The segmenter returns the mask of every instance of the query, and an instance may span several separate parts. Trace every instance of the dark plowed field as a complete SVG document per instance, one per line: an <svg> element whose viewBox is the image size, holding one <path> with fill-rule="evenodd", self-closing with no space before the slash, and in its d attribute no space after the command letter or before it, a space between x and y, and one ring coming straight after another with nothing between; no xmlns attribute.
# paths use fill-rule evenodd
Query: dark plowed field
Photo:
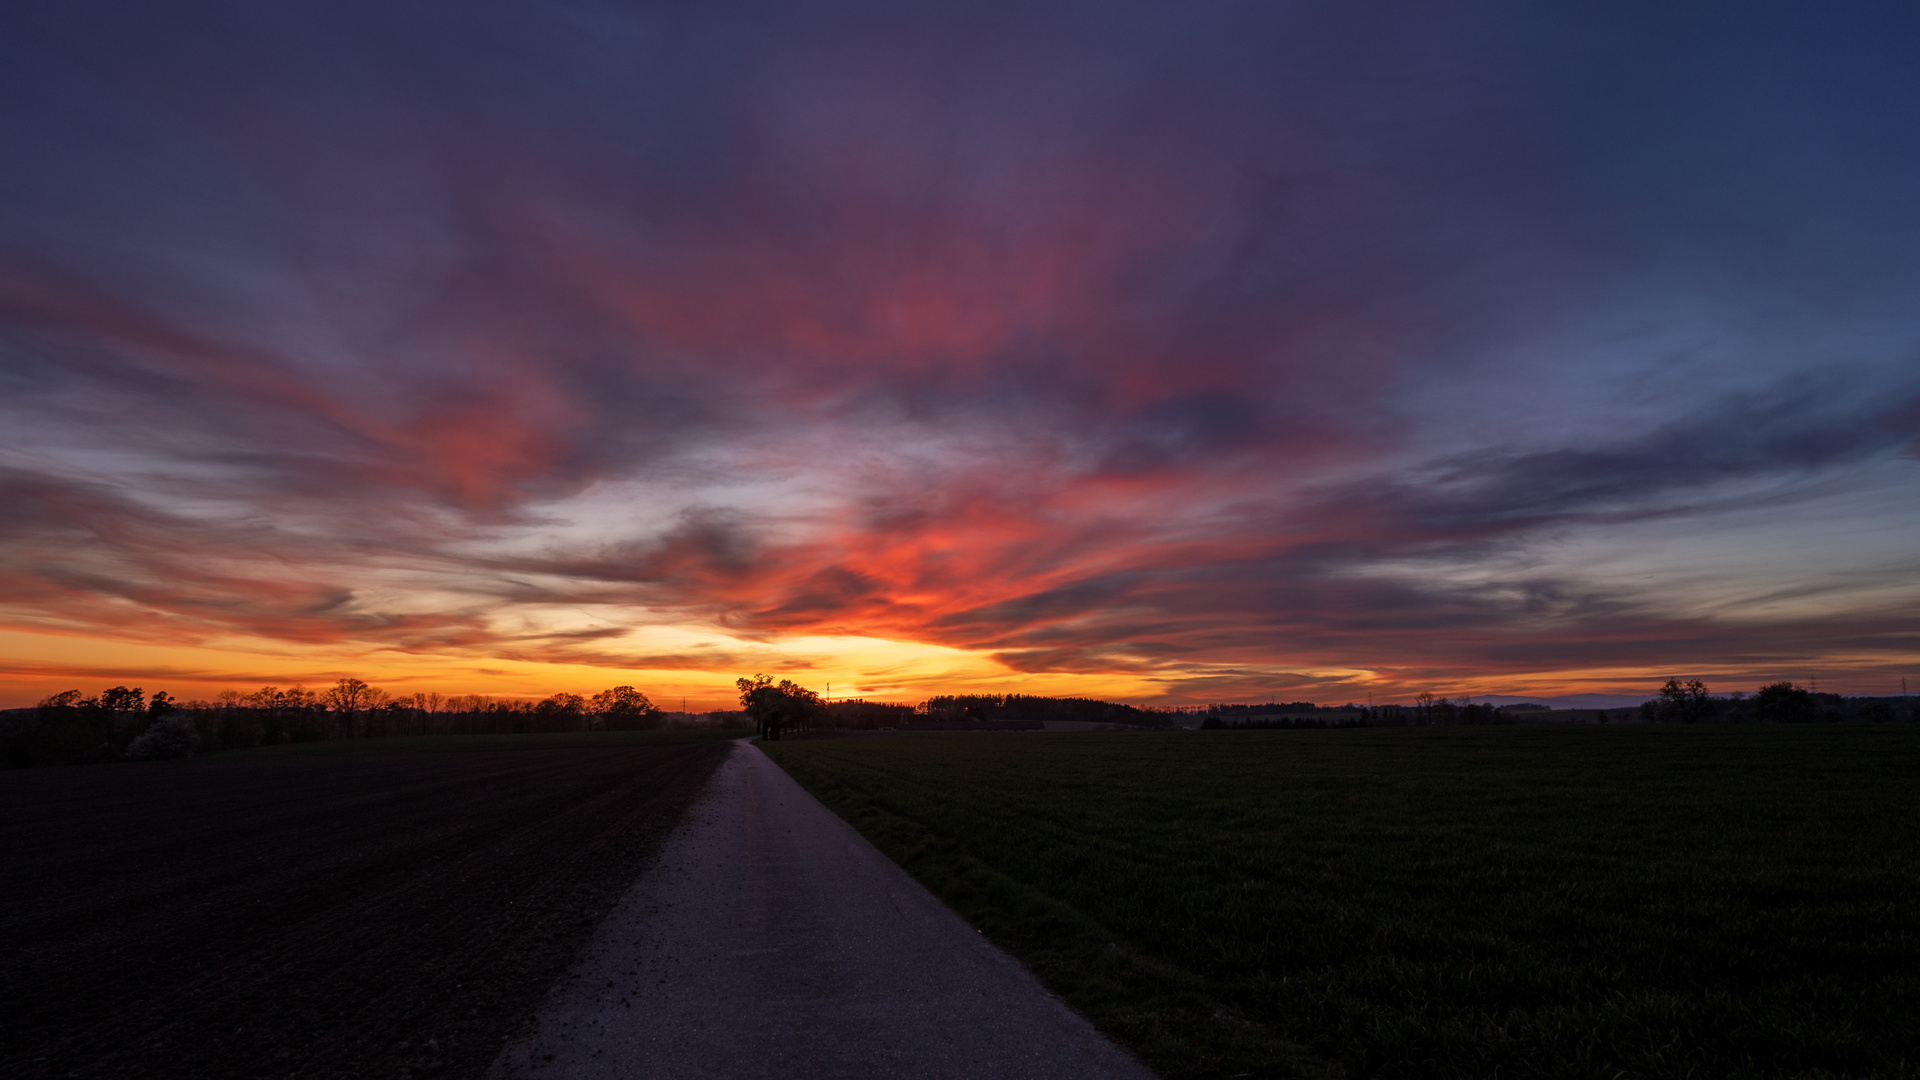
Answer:
<svg viewBox="0 0 1920 1080"><path fill-rule="evenodd" d="M0 773L0 1075L18 1077L476 1076L538 1003L725 754L725 742L619 748L263 758Z"/></svg>

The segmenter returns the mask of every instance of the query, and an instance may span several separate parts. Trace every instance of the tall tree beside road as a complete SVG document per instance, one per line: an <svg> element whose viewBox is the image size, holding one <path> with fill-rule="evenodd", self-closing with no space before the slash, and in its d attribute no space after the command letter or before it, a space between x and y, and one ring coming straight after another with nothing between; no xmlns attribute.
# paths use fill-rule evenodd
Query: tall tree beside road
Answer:
<svg viewBox="0 0 1920 1080"><path fill-rule="evenodd" d="M783 678L775 685L771 676L758 674L751 679L741 678L736 680L740 702L763 739L770 741L779 740L785 731L806 730L825 715L825 706L817 693Z"/></svg>

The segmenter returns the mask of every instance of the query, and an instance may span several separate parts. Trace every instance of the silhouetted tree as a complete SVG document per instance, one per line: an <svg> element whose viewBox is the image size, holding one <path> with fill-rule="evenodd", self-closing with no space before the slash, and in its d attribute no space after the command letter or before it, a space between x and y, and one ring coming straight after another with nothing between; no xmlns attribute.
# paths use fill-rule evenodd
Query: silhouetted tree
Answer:
<svg viewBox="0 0 1920 1080"><path fill-rule="evenodd" d="M116 686L102 692L98 699L89 699L95 706L88 710L97 735L108 750L108 756L117 756L146 726L145 697L142 689Z"/></svg>
<svg viewBox="0 0 1920 1080"><path fill-rule="evenodd" d="M36 764L72 763L104 756L104 747L89 723L86 711L87 700L78 689L51 694L39 702L36 709L35 730L31 743L20 752L20 759Z"/></svg>
<svg viewBox="0 0 1920 1080"><path fill-rule="evenodd" d="M600 718L601 725L608 730L632 730L659 727L661 722L661 711L645 694L630 686L620 686L596 694L591 700L591 711Z"/></svg>
<svg viewBox="0 0 1920 1080"><path fill-rule="evenodd" d="M783 678L776 686L770 676L758 674L752 679L742 678L736 680L740 701L762 738L769 741L779 740L786 731L805 730L824 715L824 707L818 694Z"/></svg>
<svg viewBox="0 0 1920 1080"><path fill-rule="evenodd" d="M360 713L384 703L387 695L357 678L349 677L338 680L334 687L327 689L322 696L324 703L334 711L341 724L342 733L350 737L355 733L357 719Z"/></svg>
<svg viewBox="0 0 1920 1080"><path fill-rule="evenodd" d="M586 710L586 701L581 695L569 693L558 693L544 699L535 705L533 710L537 729L544 731L566 731L577 730L583 727Z"/></svg>
<svg viewBox="0 0 1920 1080"><path fill-rule="evenodd" d="M1683 684L1677 679L1669 679L1659 691L1657 699L1651 703L1654 707L1654 718L1664 720L1692 723L1707 719L1712 715L1713 703L1706 685L1696 678Z"/></svg>
<svg viewBox="0 0 1920 1080"><path fill-rule="evenodd" d="M144 694L141 688L130 688L123 686L116 686L103 692L100 698L101 706L110 712L117 714L129 714L142 712L145 707Z"/></svg>
<svg viewBox="0 0 1920 1080"><path fill-rule="evenodd" d="M1759 718L1766 721L1783 722L1804 722L1812 719L1813 703L1811 692L1788 681L1781 681L1761 688L1755 699L1755 711Z"/></svg>
<svg viewBox="0 0 1920 1080"><path fill-rule="evenodd" d="M447 700L443 695L437 692L420 692L413 695L411 701L416 714L416 723L423 733L438 733L441 729L438 714Z"/></svg>
<svg viewBox="0 0 1920 1080"><path fill-rule="evenodd" d="M323 696L296 686L283 691L270 685L244 697L228 692L221 695L222 702L220 734L223 745L248 746L260 742L271 745L286 741L304 741L326 737Z"/></svg>

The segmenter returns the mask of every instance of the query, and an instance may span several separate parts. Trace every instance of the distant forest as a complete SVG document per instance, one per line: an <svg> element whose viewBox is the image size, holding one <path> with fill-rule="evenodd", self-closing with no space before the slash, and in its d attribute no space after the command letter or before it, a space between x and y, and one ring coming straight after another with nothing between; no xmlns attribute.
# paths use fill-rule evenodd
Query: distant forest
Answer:
<svg viewBox="0 0 1920 1080"><path fill-rule="evenodd" d="M740 679L742 709L696 714L666 713L635 687L621 686L590 696L561 693L537 701L434 693L394 696L351 677L319 691L268 686L249 694L227 691L210 701L179 701L162 691L149 697L138 687L116 686L90 698L75 689L49 696L33 708L0 711L0 763L7 767L178 758L213 751L319 740L399 736L614 731L683 726L735 728L777 738L781 731L907 729L918 727L1037 727L1046 722L1090 723L1138 728L1275 729L1421 725L1443 726L1538 723L1570 718L1603 722L1726 723L1914 722L1920 716L1908 697L1852 697L1812 691L1784 681L1753 693L1714 694L1700 681L1670 680L1655 697L1637 708L1551 712L1541 705L1490 706L1422 694L1415 705L1321 705L1300 701L1158 709L1088 698L1018 695L939 695L914 705L853 699L829 702L787 680Z"/></svg>
<svg viewBox="0 0 1920 1080"><path fill-rule="evenodd" d="M1050 698L1015 694L1001 696L979 695L949 695L930 698L921 707L921 713L931 719L976 719L988 721L1023 720L1113 723L1150 727L1172 727L1177 713L1164 710L1152 710L1100 700L1081 698Z"/></svg>
<svg viewBox="0 0 1920 1080"><path fill-rule="evenodd" d="M162 691L147 699L140 687L116 686L93 698L72 690L50 696L31 709L8 710L0 719L0 758L8 766L178 758L199 752L331 739L396 736L638 730L667 726L671 719L643 693L626 685L587 697L563 692L537 701L429 693L395 697L358 679L348 677L321 691L267 686L249 695L227 690L211 701L177 701ZM717 722L745 723L735 714L724 714Z"/></svg>

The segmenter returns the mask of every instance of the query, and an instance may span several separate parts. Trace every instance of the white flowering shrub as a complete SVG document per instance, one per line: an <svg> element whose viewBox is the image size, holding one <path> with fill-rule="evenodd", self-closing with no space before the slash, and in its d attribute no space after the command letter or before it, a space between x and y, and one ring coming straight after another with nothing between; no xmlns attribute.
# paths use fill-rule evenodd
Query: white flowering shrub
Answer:
<svg viewBox="0 0 1920 1080"><path fill-rule="evenodd" d="M127 757L134 760L162 760L190 757L200 743L200 738L188 716L175 713L155 721L148 730L130 743L127 750Z"/></svg>

